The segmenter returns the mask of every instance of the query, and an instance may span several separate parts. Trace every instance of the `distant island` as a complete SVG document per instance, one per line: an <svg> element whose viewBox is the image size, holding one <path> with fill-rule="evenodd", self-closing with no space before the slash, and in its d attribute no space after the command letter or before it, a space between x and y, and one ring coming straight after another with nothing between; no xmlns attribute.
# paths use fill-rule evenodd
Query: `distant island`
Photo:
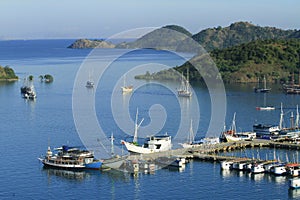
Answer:
<svg viewBox="0 0 300 200"><path fill-rule="evenodd" d="M8 66L2 67L0 64L0 81L14 81L18 80L18 76L16 76L14 70Z"/></svg>
<svg viewBox="0 0 300 200"><path fill-rule="evenodd" d="M300 69L300 30L284 30L273 27L263 27L252 24L248 22L236 22L227 27L217 27L205 29L194 35L182 27L175 25L169 25L155 30L132 42L117 44L110 48L142 48L165 49L180 52L198 52L199 44L207 51L215 63L219 70L222 78L225 82L235 82L239 83L250 82L257 82L258 78L266 76L268 82L286 82L293 79L292 75L298 74ZM173 79L175 76L169 72L173 70L166 70L152 74L148 72L143 75L138 75L134 78L146 79L167 80ZM174 69L186 75L186 69L190 68L190 81L204 81L197 71L188 61L181 66L174 67ZM200 54L192 58L193 64L201 66L201 62L198 62ZM91 41L93 45L87 43L89 47L96 45L96 41ZM104 48L99 45L98 48Z"/></svg>
<svg viewBox="0 0 300 200"><path fill-rule="evenodd" d="M83 39L79 39L77 40L69 46L67 47L70 48L76 49L91 48L115 48L116 45L113 44L104 40L93 40Z"/></svg>

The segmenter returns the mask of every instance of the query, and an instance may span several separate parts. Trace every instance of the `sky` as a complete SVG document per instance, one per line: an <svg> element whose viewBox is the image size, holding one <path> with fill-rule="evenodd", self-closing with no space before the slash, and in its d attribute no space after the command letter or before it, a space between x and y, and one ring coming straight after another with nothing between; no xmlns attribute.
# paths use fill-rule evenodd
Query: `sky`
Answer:
<svg viewBox="0 0 300 200"><path fill-rule="evenodd" d="M106 38L118 33L132 29L147 27L160 27L172 24L180 25L189 31L194 34L204 29L220 26L225 27L234 22L241 21L247 21L259 26L270 26L285 29L300 29L300 0L251 0L247 1L243 0L0 0L0 40L21 39L47 39L70 38Z"/></svg>

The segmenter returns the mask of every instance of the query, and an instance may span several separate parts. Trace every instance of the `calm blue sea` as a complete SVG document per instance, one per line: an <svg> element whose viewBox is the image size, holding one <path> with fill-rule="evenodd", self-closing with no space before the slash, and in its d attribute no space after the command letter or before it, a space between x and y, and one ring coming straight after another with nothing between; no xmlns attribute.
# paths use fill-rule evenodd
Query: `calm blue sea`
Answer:
<svg viewBox="0 0 300 200"><path fill-rule="evenodd" d="M92 50L84 49L66 49L74 40L21 40L19 41L0 41L0 65L12 67L20 78L18 82L8 83L0 82L0 148L1 152L0 179L0 199L163 199L285 199L300 198L300 191L288 189L288 180L284 177L275 177L267 175L253 175L245 173L220 171L219 164L196 161L187 164L184 170L165 169L156 171L155 174L140 174L136 176L116 171L105 172L99 171L74 172L58 170L44 169L37 159L41 155L45 153L47 146L58 147L64 144L82 146L82 133L78 133L72 110L73 106L72 96L79 76L84 77L84 82L90 78L94 79L97 84L96 88L92 90L85 89L82 95L87 96L91 95L94 102L94 113L99 125L107 137L114 133L116 147L121 153L122 147L119 143L121 139L130 139L133 131L133 123L137 107L139 111L139 121L144 117L143 128L154 123L159 124L158 131L163 133L167 132L175 138L181 124L188 128L190 123L181 121L187 117L195 118L200 112L198 123L194 124L197 139L206 135L211 114L211 101L206 87L202 85L193 85L194 93L192 100L178 99L172 91L179 87L179 83L170 81L158 82L152 81L136 80L132 77L139 72L143 74L147 71L152 72L153 68L161 69L182 64L185 57L192 56L187 54L178 55L172 52L162 51L156 51L149 49L127 51L114 49L104 49L98 50L98 57L88 56ZM268 94L255 94L253 90L254 84L225 85L227 101L225 105L227 110L225 122L229 127L234 113L236 111L236 125L239 130L250 131L253 124L258 122L275 124L279 122L279 109L272 111L257 111L254 107L270 105L279 108L281 101L284 105L285 123L289 127L289 118L291 113L295 113L296 104L300 104L300 96L286 95L281 92L279 85L270 85L272 92ZM21 98L20 88L23 84L23 78L30 75L34 75L34 84L37 94L37 101L29 101ZM264 157L267 155L271 156L273 150L263 149L254 149L230 153L233 154ZM120 88L123 84L124 73L126 82L138 87L132 95L121 95ZM298 154L281 150L275 150L283 159L298 160ZM54 82L50 84L39 82L38 75L51 74L54 78ZM78 71L84 67L94 66L86 70L84 75L78 75ZM105 65L109 66L99 79L99 73ZM152 134L157 132L154 125L153 130ZM130 116L126 115L127 110Z"/></svg>

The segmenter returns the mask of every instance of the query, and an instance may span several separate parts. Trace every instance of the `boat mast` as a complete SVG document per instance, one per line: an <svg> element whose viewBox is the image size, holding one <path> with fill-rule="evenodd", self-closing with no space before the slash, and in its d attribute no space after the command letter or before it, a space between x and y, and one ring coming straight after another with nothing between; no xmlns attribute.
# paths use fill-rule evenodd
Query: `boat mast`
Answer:
<svg viewBox="0 0 300 200"><path fill-rule="evenodd" d="M266 79L264 74L264 89L266 89Z"/></svg>
<svg viewBox="0 0 300 200"><path fill-rule="evenodd" d="M114 141L113 132L111 135L111 155L114 156Z"/></svg>
<svg viewBox="0 0 300 200"><path fill-rule="evenodd" d="M191 118L190 127L190 132L188 140L188 141L191 145L194 141L194 136L192 124L192 120Z"/></svg>
<svg viewBox="0 0 300 200"><path fill-rule="evenodd" d="M290 121L290 128L294 128L294 117L293 112L291 112Z"/></svg>
<svg viewBox="0 0 300 200"><path fill-rule="evenodd" d="M234 113L234 115L232 123L231 129L235 135L236 132L236 126L235 119L236 113Z"/></svg>
<svg viewBox="0 0 300 200"><path fill-rule="evenodd" d="M280 116L279 127L280 131L283 127L283 115L282 102L281 104L281 111Z"/></svg>
<svg viewBox="0 0 300 200"><path fill-rule="evenodd" d="M133 143L137 143L138 138L137 131L138 133L138 129L142 123L144 119L144 117L139 124L137 123L138 115L138 107L137 109L135 123L135 127L134 134Z"/></svg>
<svg viewBox="0 0 300 200"><path fill-rule="evenodd" d="M299 115L298 104L297 106L296 115L295 124L295 128L298 128L299 126Z"/></svg>
<svg viewBox="0 0 300 200"><path fill-rule="evenodd" d="M186 90L189 91L189 68L187 68L187 75L186 86Z"/></svg>

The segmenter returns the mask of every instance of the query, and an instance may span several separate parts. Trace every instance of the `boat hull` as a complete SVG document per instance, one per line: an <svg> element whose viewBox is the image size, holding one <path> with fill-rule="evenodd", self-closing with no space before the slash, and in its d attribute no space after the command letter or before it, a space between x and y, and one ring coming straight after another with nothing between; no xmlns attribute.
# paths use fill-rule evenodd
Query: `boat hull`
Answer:
<svg viewBox="0 0 300 200"><path fill-rule="evenodd" d="M113 158L105 160L103 162L103 167L107 168L118 169L121 167L124 162L124 159L122 158Z"/></svg>
<svg viewBox="0 0 300 200"><path fill-rule="evenodd" d="M101 168L102 164L102 162L100 161L96 161L91 163L85 164L84 163L85 169L93 169L97 170Z"/></svg>
<svg viewBox="0 0 300 200"><path fill-rule="evenodd" d="M60 164L48 162L47 160L40 158L39 159L44 165L46 167L61 169L77 170L81 170L86 168L85 167L84 165L76 164Z"/></svg>
<svg viewBox="0 0 300 200"><path fill-rule="evenodd" d="M289 187L293 189L299 189L300 187L300 179L290 179L289 182Z"/></svg>
<svg viewBox="0 0 300 200"><path fill-rule="evenodd" d="M145 148L140 146L136 146L135 144L129 142L125 142L125 140L123 143L129 152L143 154L147 154L156 152L160 152L158 151L157 151L153 149Z"/></svg>

